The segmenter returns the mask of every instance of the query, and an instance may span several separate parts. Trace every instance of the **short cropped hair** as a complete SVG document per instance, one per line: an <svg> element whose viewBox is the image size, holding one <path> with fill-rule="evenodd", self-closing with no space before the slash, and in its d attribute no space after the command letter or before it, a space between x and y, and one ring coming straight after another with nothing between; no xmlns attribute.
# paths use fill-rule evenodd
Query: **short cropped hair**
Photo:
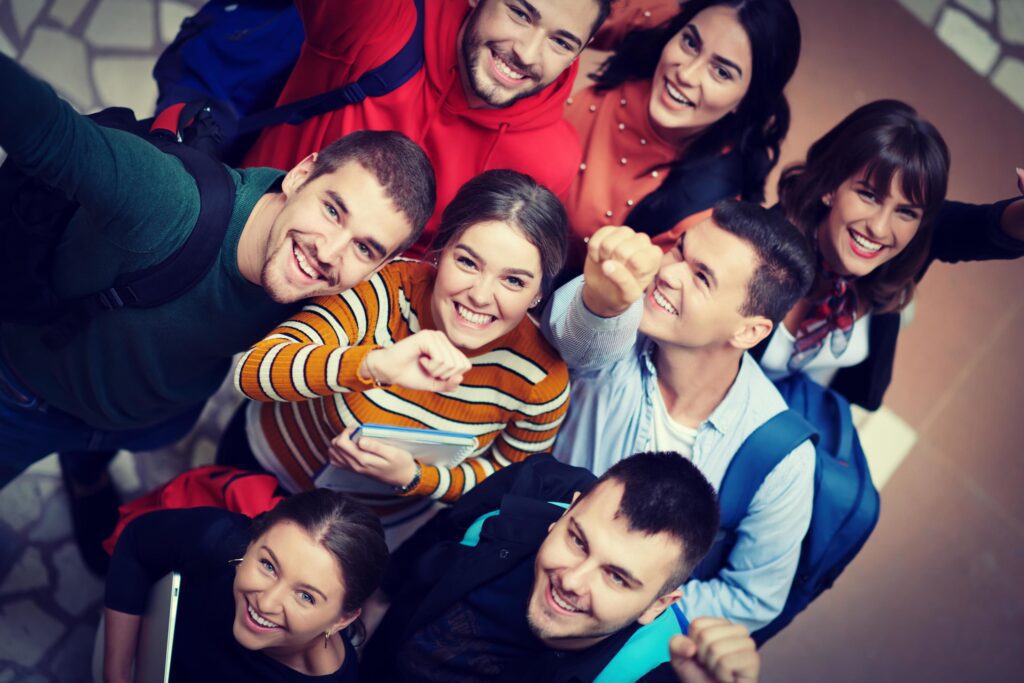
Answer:
<svg viewBox="0 0 1024 683"><path fill-rule="evenodd" d="M715 224L746 242L753 248L759 263L748 285L747 298L740 312L744 315L762 315L777 325L797 301L806 295L813 283L816 270L814 252L805 236L777 210L769 210L751 202L728 199L716 202L713 208L712 219Z"/></svg>
<svg viewBox="0 0 1024 683"><path fill-rule="evenodd" d="M629 529L649 535L664 533L679 541L683 550L675 571L665 583L661 593L670 591L683 584L700 561L712 546L719 527L719 508L715 490L696 466L677 452L641 452L623 459L606 471L589 491L608 481L620 482L624 487L618 514L625 518Z"/></svg>
<svg viewBox="0 0 1024 683"><path fill-rule="evenodd" d="M319 152L306 183L310 182L323 175L332 173L349 161L355 161L372 174L384 190L385 194L406 217L413 228L411 234L395 251L393 255L403 252L420 238L427 222L433 214L436 201L436 182L434 170L424 151L413 141L401 133L394 131L373 131L363 130L350 133L336 140Z"/></svg>

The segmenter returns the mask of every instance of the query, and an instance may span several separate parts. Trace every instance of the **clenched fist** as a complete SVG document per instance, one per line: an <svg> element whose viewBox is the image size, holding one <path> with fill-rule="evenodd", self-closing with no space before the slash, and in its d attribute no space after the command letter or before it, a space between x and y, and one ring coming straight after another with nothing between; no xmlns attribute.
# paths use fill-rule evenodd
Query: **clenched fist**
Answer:
<svg viewBox="0 0 1024 683"><path fill-rule="evenodd" d="M359 369L360 376L372 378L383 384L395 384L409 389L436 392L451 391L459 386L464 375L473 367L465 354L454 346L444 333L432 330L422 330L390 346L372 351L365 358Z"/></svg>
<svg viewBox="0 0 1024 683"><path fill-rule="evenodd" d="M604 317L612 317L622 314L633 303L642 297L645 290L657 272L663 255L661 249L653 245L646 234L636 232L626 226L606 226L595 232L588 242L588 253L584 268L583 300L588 309L595 314Z"/></svg>

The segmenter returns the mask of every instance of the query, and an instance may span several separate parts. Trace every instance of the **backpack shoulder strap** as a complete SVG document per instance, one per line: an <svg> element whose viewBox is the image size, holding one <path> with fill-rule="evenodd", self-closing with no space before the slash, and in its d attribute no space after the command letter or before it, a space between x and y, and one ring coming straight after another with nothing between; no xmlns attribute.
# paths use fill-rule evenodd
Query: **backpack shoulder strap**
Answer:
<svg viewBox="0 0 1024 683"><path fill-rule="evenodd" d="M636 681L652 670L669 661L669 652L668 643L672 636L687 633L689 623L677 601L650 623L637 629L594 680L594 683L616 683L620 681Z"/></svg>
<svg viewBox="0 0 1024 683"><path fill-rule="evenodd" d="M42 335L46 346L54 350L62 347L98 313L126 307L149 308L158 306L176 299L196 285L211 269L222 246L234 206L235 190L234 182L223 164L205 153L175 141L166 139L158 135L148 138L160 149L179 158L196 183L200 197L200 211L193 229L181 247L161 262L144 269L121 274L115 281L113 286L83 298Z"/></svg>
<svg viewBox="0 0 1024 683"><path fill-rule="evenodd" d="M720 525L723 529L736 529L745 516L753 497L769 473L792 451L805 441L816 436L814 428L797 412L787 409L772 417L747 437L731 461L719 489Z"/></svg>
<svg viewBox="0 0 1024 683"><path fill-rule="evenodd" d="M295 125L314 117L345 106L361 102L367 97L377 97L393 91L405 83L422 68L424 60L424 0L414 0L417 12L416 24L412 34L400 51L383 64L367 72L356 81L331 91L246 116L238 123L237 134L242 135L283 123Z"/></svg>
<svg viewBox="0 0 1024 683"><path fill-rule="evenodd" d="M479 544L483 527L487 520L500 514L502 509L498 509L483 514L476 518L472 524L468 527L459 544L475 548ZM565 503L554 501L549 501L549 504L566 510L570 506Z"/></svg>

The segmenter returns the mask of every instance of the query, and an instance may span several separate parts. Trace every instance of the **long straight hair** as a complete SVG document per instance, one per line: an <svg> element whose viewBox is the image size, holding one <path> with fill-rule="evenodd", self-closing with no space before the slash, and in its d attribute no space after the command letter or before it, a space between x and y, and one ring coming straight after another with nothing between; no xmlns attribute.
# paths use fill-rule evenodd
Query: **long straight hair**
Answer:
<svg viewBox="0 0 1024 683"><path fill-rule="evenodd" d="M653 203L652 209L672 202L671 179L729 148L740 156L742 163L741 197L749 201L762 202L767 176L778 162L780 145L788 131L790 120L789 106L783 91L795 70L799 59L801 37L798 19L788 0L688 0L675 17L658 27L631 32L595 75L598 91L614 88L626 81L652 79L665 45L700 12L711 7L722 6L733 8L750 42L753 66L750 87L735 112L727 115L710 126L688 145L683 156L671 163L669 176L660 188L642 201Z"/></svg>
<svg viewBox="0 0 1024 683"><path fill-rule="evenodd" d="M862 175L875 187L887 194L895 176L899 175L901 189L906 198L923 209L922 219L916 234L898 255L856 281L857 293L878 313L900 311L912 299L918 275L927 260L934 231L934 220L945 198L950 161L948 149L939 131L908 105L896 100L879 100L858 108L811 146L804 163L789 167L783 173L778 187L781 206L788 218L812 240L816 240L818 228L830 211L821 199L850 178Z"/></svg>

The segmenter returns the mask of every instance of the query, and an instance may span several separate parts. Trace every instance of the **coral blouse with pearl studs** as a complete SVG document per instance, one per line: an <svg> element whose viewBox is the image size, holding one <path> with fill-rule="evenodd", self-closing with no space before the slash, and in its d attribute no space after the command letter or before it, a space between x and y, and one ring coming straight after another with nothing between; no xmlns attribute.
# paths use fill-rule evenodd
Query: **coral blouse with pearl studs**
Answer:
<svg viewBox="0 0 1024 683"><path fill-rule="evenodd" d="M584 149L583 158L567 199L567 209L573 235L580 240L574 245L575 253L582 254L580 243L602 226L623 224L635 205L660 186L668 172L667 166L680 155L679 149L658 136L648 118L648 107L651 85L649 80L628 81L613 89L599 92L592 87L580 91L567 101L566 118L576 129ZM653 242L666 250L674 244L683 230L711 214L710 209L690 216L653 238Z"/></svg>

